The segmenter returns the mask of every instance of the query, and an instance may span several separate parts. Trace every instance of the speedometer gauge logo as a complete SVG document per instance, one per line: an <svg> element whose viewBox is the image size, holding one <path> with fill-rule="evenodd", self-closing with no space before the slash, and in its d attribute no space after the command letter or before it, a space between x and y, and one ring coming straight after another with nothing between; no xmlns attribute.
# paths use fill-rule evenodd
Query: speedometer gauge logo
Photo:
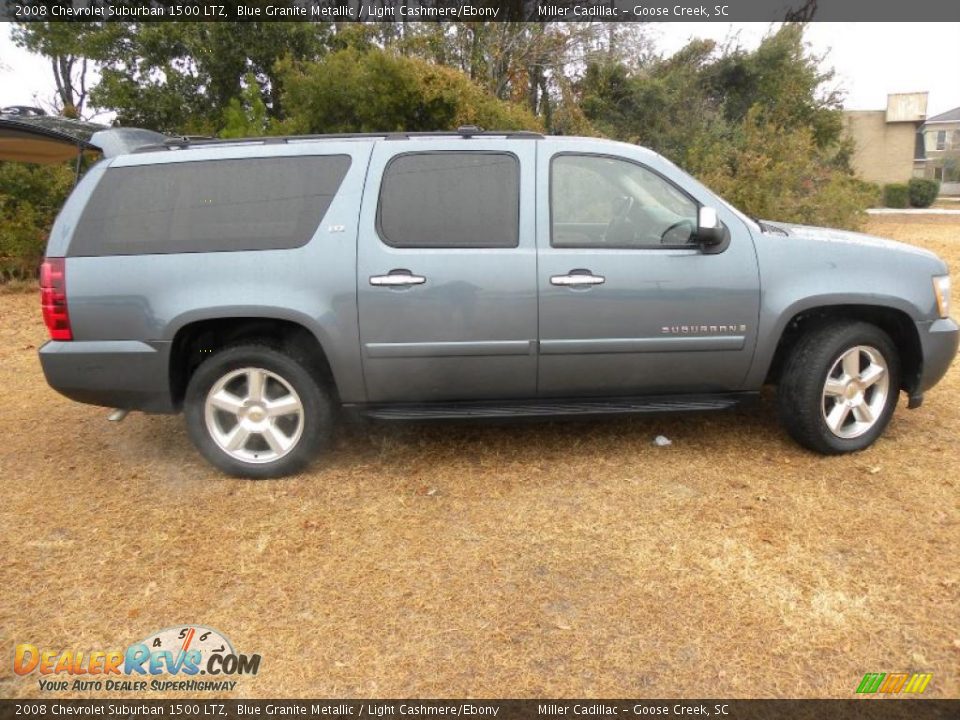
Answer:
<svg viewBox="0 0 960 720"><path fill-rule="evenodd" d="M230 641L216 629L201 625L191 625L187 626L178 626L166 628L155 633L142 640L140 644L147 645L152 652L158 650L188 652L192 650L200 651L204 657L214 653L221 653L234 654L234 650Z"/></svg>

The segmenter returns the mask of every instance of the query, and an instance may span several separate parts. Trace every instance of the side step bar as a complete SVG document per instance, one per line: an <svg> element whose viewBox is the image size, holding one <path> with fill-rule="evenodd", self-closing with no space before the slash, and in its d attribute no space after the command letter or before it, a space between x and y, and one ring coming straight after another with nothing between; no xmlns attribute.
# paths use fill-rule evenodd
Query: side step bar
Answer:
<svg viewBox="0 0 960 720"><path fill-rule="evenodd" d="M361 415L370 419L398 421L474 419L549 418L707 411L730 409L747 400L756 400L758 393L738 393L734 394L690 396L660 396L632 398L592 398L580 400L563 399L551 400L402 404L353 406Z"/></svg>

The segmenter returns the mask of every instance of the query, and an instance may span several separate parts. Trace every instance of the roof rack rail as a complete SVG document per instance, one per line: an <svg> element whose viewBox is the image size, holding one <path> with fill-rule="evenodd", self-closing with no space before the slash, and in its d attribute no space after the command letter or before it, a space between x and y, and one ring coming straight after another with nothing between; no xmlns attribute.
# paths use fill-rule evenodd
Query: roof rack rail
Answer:
<svg viewBox="0 0 960 720"><path fill-rule="evenodd" d="M478 137L499 137L515 139L543 139L544 135L535 131L517 130L498 131L494 130L485 130L476 126L462 126L455 131L421 131L411 132L391 131L385 132L313 134L286 136L267 136L240 138L201 138L188 136L168 138L161 143L146 145L136 148L134 152L154 152L160 150L170 150L219 145L268 144L280 144L297 141L352 139L364 139L403 140L413 138L446 137L460 137L467 139Z"/></svg>

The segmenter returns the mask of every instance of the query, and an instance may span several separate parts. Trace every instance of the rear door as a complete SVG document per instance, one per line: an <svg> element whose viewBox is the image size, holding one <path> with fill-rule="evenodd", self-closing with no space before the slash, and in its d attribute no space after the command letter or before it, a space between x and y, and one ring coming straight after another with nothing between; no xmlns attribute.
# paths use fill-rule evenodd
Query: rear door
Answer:
<svg viewBox="0 0 960 720"><path fill-rule="evenodd" d="M361 353L369 403L523 398L535 396L537 320L534 174L537 141L451 138L377 142L371 158L361 214L358 253L358 298Z"/></svg>

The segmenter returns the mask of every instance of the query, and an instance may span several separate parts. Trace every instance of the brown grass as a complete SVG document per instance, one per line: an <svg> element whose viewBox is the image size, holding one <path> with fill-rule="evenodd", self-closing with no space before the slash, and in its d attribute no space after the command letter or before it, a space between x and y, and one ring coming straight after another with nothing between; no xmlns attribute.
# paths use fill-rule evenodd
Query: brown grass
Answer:
<svg viewBox="0 0 960 720"><path fill-rule="evenodd" d="M948 209L960 209L960 198L954 197L950 198L946 197L940 197L930 207Z"/></svg>
<svg viewBox="0 0 960 720"><path fill-rule="evenodd" d="M45 386L35 351L45 338L35 295L0 296L0 386L10 389L0 408L0 473L4 480L0 657L11 658L15 643L31 642L50 648L115 649L177 623L203 623L223 630L241 651L263 654L261 673L239 684L236 696L566 696L849 697L865 671L933 671L928 696L960 696L960 453L960 372L956 365L919 411L898 411L885 437L863 454L827 459L800 450L778 429L769 399L755 412L570 424L354 428L339 433L335 454L296 479L255 483L222 478L199 458L185 437L181 418L132 415L119 426L105 422L106 410L71 403ZM959 225L872 219L869 230L932 248L960 267ZM15 678L6 659L0 666L0 696L38 696L37 676ZM671 447L655 448L650 441L661 432L674 440Z"/></svg>
<svg viewBox="0 0 960 720"><path fill-rule="evenodd" d="M34 279L32 280L14 279L12 280L0 280L0 296L5 295L12 295L30 293L36 293L38 289L38 280Z"/></svg>

